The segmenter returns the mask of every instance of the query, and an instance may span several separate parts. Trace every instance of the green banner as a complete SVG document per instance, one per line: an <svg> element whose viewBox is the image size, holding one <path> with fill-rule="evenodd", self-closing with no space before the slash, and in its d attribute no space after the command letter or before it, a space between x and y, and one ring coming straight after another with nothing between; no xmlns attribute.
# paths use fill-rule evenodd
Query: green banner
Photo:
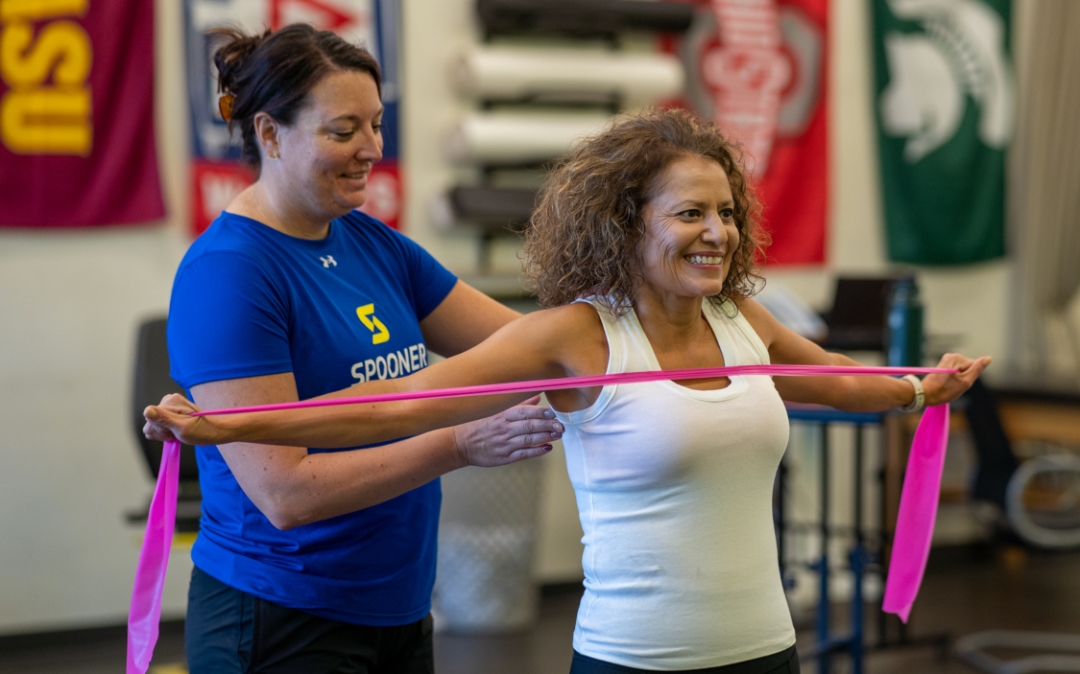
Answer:
<svg viewBox="0 0 1080 674"><path fill-rule="evenodd" d="M875 96L888 253L889 260L932 265L955 265L1001 257L1004 253L1004 211L1005 149L1012 130L1015 103L1009 36L1010 0L874 0Z"/></svg>

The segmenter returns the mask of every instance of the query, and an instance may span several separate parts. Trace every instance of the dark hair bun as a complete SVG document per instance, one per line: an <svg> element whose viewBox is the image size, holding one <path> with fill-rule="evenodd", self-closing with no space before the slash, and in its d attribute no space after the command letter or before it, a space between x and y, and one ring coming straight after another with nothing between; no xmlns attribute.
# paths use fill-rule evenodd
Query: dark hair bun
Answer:
<svg viewBox="0 0 1080 674"><path fill-rule="evenodd" d="M221 28L213 30L213 34L222 38L219 46L214 53L214 62L218 72L218 91L224 93L235 93L234 88L238 73L243 67L246 60L272 32L268 29L260 35L247 35L235 28Z"/></svg>

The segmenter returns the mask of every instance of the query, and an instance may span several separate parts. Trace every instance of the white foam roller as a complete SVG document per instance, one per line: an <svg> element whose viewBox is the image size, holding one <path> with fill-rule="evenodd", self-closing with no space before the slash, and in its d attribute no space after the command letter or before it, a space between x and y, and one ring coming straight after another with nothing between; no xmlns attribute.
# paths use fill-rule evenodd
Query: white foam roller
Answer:
<svg viewBox="0 0 1080 674"><path fill-rule="evenodd" d="M467 115L451 129L447 141L447 152L451 160L493 164L514 164L546 161L559 156L572 148L578 141L603 129L611 119L610 115L600 112L479 112Z"/></svg>
<svg viewBox="0 0 1080 674"><path fill-rule="evenodd" d="M547 93L574 94L615 94L630 107L651 103L678 94L683 90L685 75L681 64L675 56L659 53L634 53L558 48L547 49L476 46L464 50L452 61L451 78L458 92L463 95L491 99L520 99L531 95Z"/></svg>

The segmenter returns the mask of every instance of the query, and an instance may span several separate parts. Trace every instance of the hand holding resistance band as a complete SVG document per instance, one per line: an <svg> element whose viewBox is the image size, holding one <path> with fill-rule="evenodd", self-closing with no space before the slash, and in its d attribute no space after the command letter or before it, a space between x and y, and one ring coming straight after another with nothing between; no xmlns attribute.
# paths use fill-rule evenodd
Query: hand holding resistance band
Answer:
<svg viewBox="0 0 1080 674"><path fill-rule="evenodd" d="M947 404L926 409L913 441L902 495L883 609L897 614L906 622L924 573L932 536L947 437L949 413ZM952 369L789 365L749 365L739 366L634 372L496 384L423 391L378 394L356 397L305 401L195 412L190 417L412 400L532 392L667 380L681 380L754 375L779 376L825 376L929 374L955 374ZM179 441L173 439L166 442L135 578L128 623L127 674L143 674L147 671L158 635L162 593L174 529L179 472Z"/></svg>

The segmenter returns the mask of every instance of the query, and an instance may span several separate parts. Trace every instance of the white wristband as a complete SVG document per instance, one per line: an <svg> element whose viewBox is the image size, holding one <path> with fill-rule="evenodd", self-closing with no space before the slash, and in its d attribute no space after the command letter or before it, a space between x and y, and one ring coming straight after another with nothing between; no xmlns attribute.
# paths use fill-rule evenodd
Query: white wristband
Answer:
<svg viewBox="0 0 1080 674"><path fill-rule="evenodd" d="M925 393L921 381L916 375L908 374L901 378L907 381L914 387L914 396L911 402L899 408L902 412L916 412L922 410L925 405Z"/></svg>

